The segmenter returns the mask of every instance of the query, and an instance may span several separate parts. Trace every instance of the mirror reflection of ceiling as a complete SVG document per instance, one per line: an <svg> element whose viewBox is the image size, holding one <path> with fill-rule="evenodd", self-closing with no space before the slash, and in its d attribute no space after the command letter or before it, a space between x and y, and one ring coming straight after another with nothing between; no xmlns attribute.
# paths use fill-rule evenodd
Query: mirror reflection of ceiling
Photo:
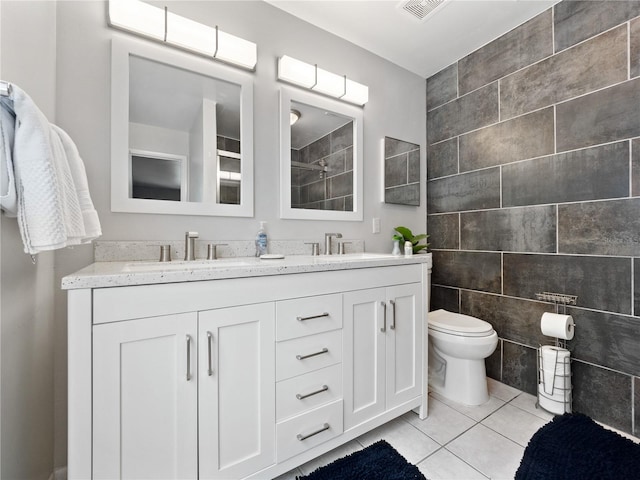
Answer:
<svg viewBox="0 0 640 480"><path fill-rule="evenodd" d="M207 98L217 103L218 134L231 138L240 139L240 87L237 85L136 56L130 56L130 110L129 114L130 122L151 125L179 131L188 131L202 106L202 99ZM164 98L163 102L158 102L158 98Z"/></svg>
<svg viewBox="0 0 640 480"><path fill-rule="evenodd" d="M300 118L295 124L291 126L291 149L298 150L321 138L349 122L353 119L319 108L292 101L292 108L300 112Z"/></svg>

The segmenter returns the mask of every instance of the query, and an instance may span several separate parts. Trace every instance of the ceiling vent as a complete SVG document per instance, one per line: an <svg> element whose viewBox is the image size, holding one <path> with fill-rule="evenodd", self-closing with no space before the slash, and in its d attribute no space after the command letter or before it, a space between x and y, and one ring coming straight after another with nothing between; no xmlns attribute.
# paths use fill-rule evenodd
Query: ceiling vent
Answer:
<svg viewBox="0 0 640 480"><path fill-rule="evenodd" d="M432 13L448 1L449 0L409 0L407 1L402 1L399 6L405 12L411 16L411 17L420 21L424 21Z"/></svg>

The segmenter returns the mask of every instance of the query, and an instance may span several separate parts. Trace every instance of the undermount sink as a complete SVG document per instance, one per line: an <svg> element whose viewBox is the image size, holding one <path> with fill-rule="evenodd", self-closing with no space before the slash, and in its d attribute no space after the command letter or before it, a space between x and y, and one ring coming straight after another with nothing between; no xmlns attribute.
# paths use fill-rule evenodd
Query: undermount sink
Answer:
<svg viewBox="0 0 640 480"><path fill-rule="evenodd" d="M166 262L133 262L125 264L124 271L133 271L137 272L144 271L156 272L161 271L172 271L202 269L213 269L222 267L226 268L235 267L241 267L255 265L255 262L250 262L245 259L219 259L215 260L176 261Z"/></svg>

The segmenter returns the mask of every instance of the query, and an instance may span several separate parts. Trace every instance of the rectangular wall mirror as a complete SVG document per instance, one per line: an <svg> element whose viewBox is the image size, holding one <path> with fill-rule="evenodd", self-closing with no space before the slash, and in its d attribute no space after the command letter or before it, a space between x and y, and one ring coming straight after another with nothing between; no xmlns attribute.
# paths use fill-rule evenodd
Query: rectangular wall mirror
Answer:
<svg viewBox="0 0 640 480"><path fill-rule="evenodd" d="M280 95L281 163L281 218L331 220L362 220L362 152L363 120L362 109L315 94L296 90L283 88Z"/></svg>
<svg viewBox="0 0 640 480"><path fill-rule="evenodd" d="M111 132L112 148L111 209L116 212L233 216L253 217L253 80L251 74L193 55L146 42L114 38L112 44L112 115Z"/></svg>
<svg viewBox="0 0 640 480"><path fill-rule="evenodd" d="M390 204L396 204L414 206L420 206L420 145L389 137L385 137L384 142L384 202Z"/></svg>

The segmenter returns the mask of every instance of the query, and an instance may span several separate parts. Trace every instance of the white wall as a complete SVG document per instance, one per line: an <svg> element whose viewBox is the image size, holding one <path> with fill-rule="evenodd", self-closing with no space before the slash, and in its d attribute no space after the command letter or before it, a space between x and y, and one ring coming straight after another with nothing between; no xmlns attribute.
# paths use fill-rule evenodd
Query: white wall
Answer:
<svg viewBox="0 0 640 480"><path fill-rule="evenodd" d="M16 219L1 216L0 267L1 271L0 348L1 427L0 432L1 477L9 479L47 479L53 468L54 404L54 311L54 253L38 254L37 265L32 264L30 257L24 253ZM0 4L1 35L0 70L2 79L12 82L27 91L50 121L55 121L55 66L56 4L48 1L18 2L3 0Z"/></svg>
<svg viewBox="0 0 640 480"><path fill-rule="evenodd" d="M167 1L168 9L258 43L258 63L254 78L255 219L110 213L110 39L116 36L130 37L125 33L109 29L106 22L106 4L102 2L64 1L57 4L57 121L76 141L85 162L93 200L100 216L105 240L181 239L186 230L198 230L201 238L215 240L250 239L256 234L259 220L267 220L271 239L312 239L323 241L323 232L338 231L348 238L364 238L368 251L390 251L392 228L397 225L406 225L418 232L425 232L425 195L423 190L420 208L382 205L382 139L387 135L422 145L422 175L425 179L425 80L355 46L282 12L263 2L241 1ZM331 71L344 74L370 87L370 100L364 110L364 222L337 222L282 220L278 218L279 149L278 116L278 92L281 85L276 80L276 58L285 54L317 64ZM56 411L55 466L66 464L66 410L66 379L65 294L59 291L56 306ZM91 249L85 247L58 252L56 256L56 289L60 277L92 262ZM381 217L382 234L371 234L372 217Z"/></svg>

